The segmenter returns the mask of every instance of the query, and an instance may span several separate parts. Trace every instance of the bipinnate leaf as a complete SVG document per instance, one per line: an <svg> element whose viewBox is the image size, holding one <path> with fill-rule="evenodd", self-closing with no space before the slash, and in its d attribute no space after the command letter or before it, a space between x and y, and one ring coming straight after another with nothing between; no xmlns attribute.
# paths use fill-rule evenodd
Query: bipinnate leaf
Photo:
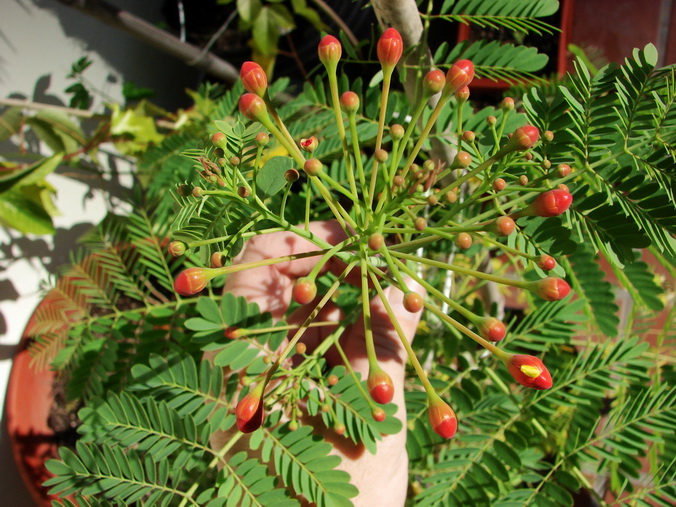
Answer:
<svg viewBox="0 0 676 507"><path fill-rule="evenodd" d="M284 188L287 183L285 176L285 172L289 169L293 168L295 162L289 157L277 156L270 159L261 167L256 176L256 186L267 196L272 196Z"/></svg>
<svg viewBox="0 0 676 507"><path fill-rule="evenodd" d="M263 462L273 464L276 473L287 487L291 488L296 494L305 497L308 501L318 505L353 505L349 499L357 495L358 490L350 484L350 476L346 472L335 469L341 461L340 457L329 454L333 446L314 433L311 426L302 426L295 430L290 430L288 424L278 424L271 429L267 424L262 431L255 433L249 444L254 451L260 448L260 455ZM268 415L269 420L275 421L279 419L280 413Z"/></svg>

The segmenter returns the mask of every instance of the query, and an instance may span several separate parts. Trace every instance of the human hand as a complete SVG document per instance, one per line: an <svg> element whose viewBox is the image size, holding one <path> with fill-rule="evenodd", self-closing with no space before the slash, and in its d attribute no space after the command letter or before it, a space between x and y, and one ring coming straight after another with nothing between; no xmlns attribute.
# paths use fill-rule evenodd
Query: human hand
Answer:
<svg viewBox="0 0 676 507"><path fill-rule="evenodd" d="M408 481L408 461L406 449L406 415L404 403L404 372L407 356L380 298L376 296L370 304L375 349L380 366L392 379L395 394L393 401L399 408L394 416L402 420L402 431L384 437L378 444L377 455L367 453L363 445L353 445L351 441L324 427L322 423L306 418L303 423L315 424L315 430L334 445L333 453L343 458L339 468L349 473L353 483L359 490L359 496L353 499L355 505L384 506L404 505ZM276 321L283 318L287 312L295 279L307 275L316 263L319 257L308 257L278 264L263 266L233 273L227 279L224 290L258 304L261 312L269 312ZM235 263L250 263L270 258L317 250L315 245L291 232L280 232L253 237L245 246ZM364 322L359 316L354 323L348 327L340 339L340 343L354 371L366 378L369 369L364 340ZM410 313L404 309L402 291L389 286L383 291L407 339L412 340L422 312ZM310 223L310 232L333 245L345 238L345 233L335 221ZM334 329L330 327L308 328L301 339L310 354ZM328 303L320 313L318 320L339 322L342 317L339 307ZM314 308L314 303L306 304L285 318L290 323L301 324ZM343 363L335 349L330 349L325 357L330 367ZM336 272L343 268L332 260L325 268ZM411 281L408 287L422 294L423 290Z"/></svg>

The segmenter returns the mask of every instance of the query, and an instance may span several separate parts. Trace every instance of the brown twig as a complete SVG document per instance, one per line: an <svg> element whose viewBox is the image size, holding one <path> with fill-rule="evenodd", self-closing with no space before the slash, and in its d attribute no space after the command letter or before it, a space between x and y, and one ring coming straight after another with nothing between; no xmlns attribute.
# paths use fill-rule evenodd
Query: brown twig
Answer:
<svg viewBox="0 0 676 507"><path fill-rule="evenodd" d="M87 15L94 17L105 23L121 30L159 49L180 59L188 64L193 65L229 83L235 82L239 76L237 69L228 62L211 53L202 56L202 50L198 47L182 41L173 35L147 22L131 13L118 8L103 0L58 0L59 2L76 9Z"/></svg>

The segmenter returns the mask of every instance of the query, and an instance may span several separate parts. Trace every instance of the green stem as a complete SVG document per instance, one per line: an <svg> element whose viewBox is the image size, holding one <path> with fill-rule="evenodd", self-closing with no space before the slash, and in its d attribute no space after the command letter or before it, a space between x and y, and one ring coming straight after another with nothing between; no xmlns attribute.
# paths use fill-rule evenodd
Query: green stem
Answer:
<svg viewBox="0 0 676 507"><path fill-rule="evenodd" d="M313 322L322 309L338 289L344 280L358 262L355 260L350 263L327 291L294 335L288 342L286 346L280 354L276 361L270 366L270 376L276 371L288 355L295 347L298 342L303 335L309 324Z"/></svg>
<svg viewBox="0 0 676 507"><path fill-rule="evenodd" d="M448 96L446 93L442 92L441 96L421 134L418 141L409 155L404 165L402 176L405 177L411 165L417 156L423 144L434 125L441 111L448 100Z"/></svg>
<svg viewBox="0 0 676 507"><path fill-rule="evenodd" d="M373 272L369 273L373 285L377 292L403 347L406 351L407 355L423 386L428 395L436 394L434 389L427 377L401 326L386 296L378 279Z"/></svg>
<svg viewBox="0 0 676 507"><path fill-rule="evenodd" d="M348 117L350 131L352 140L353 152L357 168L358 175L362 189L365 200L368 196L366 185L366 179L363 166L362 158L359 145L358 135L356 127L356 115L353 114ZM354 175L348 172L348 177L351 176L350 183L352 186L354 179ZM357 194L356 187L353 193Z"/></svg>
<svg viewBox="0 0 676 507"><path fill-rule="evenodd" d="M515 280L486 273L439 261L400 252L393 251L392 255L399 258L451 271L465 275L494 282L499 284L517 287L518 288L529 289L529 282Z"/></svg>

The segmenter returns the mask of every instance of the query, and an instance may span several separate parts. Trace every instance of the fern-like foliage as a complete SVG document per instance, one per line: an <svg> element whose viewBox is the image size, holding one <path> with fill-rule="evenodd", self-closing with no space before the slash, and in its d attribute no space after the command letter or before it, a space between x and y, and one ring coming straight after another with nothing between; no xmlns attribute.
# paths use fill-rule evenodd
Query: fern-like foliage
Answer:
<svg viewBox="0 0 676 507"><path fill-rule="evenodd" d="M541 1L535 0L527 0L516 3L506 0L500 0L489 2L478 0L445 1L441 8L439 17L451 21L474 24L480 27L495 28L503 28L514 31L542 33L542 32L551 33L551 27L537 18L549 16L555 13L558 8L558 0L552 0Z"/></svg>
<svg viewBox="0 0 676 507"><path fill-rule="evenodd" d="M634 258L631 248L644 247L653 244L672 257L676 247L672 236L676 228L673 218L673 202L674 174L664 169L674 162L675 130L664 125L674 126L674 78L667 69L655 69L656 54L653 46L649 45L642 51L638 51L620 67L607 66L593 77L582 63L576 65L577 73L570 88L560 88L558 95L548 102L534 90L523 101L532 122L542 128L555 130L558 134L549 148L548 156L554 161L559 154L573 149L575 160L560 160L574 164L585 185L578 186L574 193L578 217L575 226L581 242L590 241L614 263L632 262Z"/></svg>

